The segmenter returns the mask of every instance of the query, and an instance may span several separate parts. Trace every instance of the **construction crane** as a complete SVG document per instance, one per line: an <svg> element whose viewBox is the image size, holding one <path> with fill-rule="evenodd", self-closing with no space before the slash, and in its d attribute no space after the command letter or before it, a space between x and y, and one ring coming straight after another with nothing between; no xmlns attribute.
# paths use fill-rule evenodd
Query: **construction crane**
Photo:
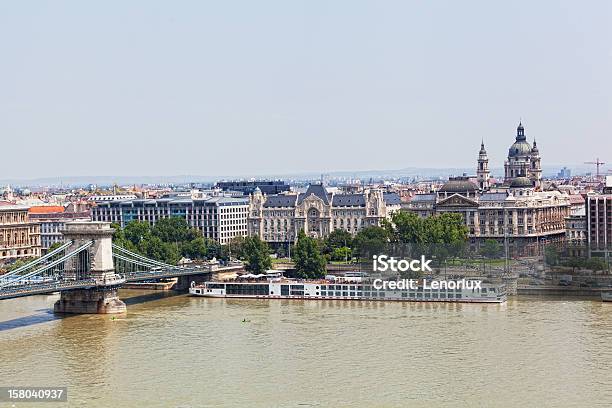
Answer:
<svg viewBox="0 0 612 408"><path fill-rule="evenodd" d="M601 177L600 176L600 167L606 163L600 161L598 157L595 162L584 162L584 164L592 164L596 165L597 171L597 178Z"/></svg>

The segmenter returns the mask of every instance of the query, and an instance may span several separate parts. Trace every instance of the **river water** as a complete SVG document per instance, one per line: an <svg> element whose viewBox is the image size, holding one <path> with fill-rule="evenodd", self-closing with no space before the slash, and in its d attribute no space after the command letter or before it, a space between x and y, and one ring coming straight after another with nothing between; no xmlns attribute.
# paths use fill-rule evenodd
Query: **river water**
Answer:
<svg viewBox="0 0 612 408"><path fill-rule="evenodd" d="M122 291L120 295L128 305L128 314L114 318L108 315L55 316L48 311L58 296L37 296L0 302L0 376L2 386L68 386L68 403L39 404L33 406L110 407L529 407L612 407L612 304L593 301L519 298L502 305L404 303L384 302L211 299L137 291Z"/></svg>

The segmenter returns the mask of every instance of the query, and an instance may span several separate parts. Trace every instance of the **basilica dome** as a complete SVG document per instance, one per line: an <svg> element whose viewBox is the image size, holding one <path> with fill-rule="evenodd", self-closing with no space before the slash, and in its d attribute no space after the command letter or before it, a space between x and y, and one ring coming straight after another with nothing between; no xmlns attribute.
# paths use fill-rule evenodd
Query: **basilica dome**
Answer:
<svg viewBox="0 0 612 408"><path fill-rule="evenodd" d="M511 146L509 150L508 157L510 158L522 156L529 156L532 150L532 146L526 141L526 136L524 132L524 128L520 122L517 128L517 133L515 142Z"/></svg>
<svg viewBox="0 0 612 408"><path fill-rule="evenodd" d="M509 150L508 157L510 157L527 156L531 154L532 148L530 144L526 141L521 140L521 141L518 140L512 144Z"/></svg>

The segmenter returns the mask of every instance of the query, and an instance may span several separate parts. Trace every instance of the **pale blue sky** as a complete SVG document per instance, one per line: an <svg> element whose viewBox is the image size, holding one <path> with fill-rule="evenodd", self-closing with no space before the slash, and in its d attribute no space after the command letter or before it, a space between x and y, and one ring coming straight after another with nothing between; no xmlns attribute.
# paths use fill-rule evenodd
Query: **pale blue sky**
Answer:
<svg viewBox="0 0 612 408"><path fill-rule="evenodd" d="M475 162L481 138L485 139L493 167L501 166L521 116L530 140L536 136L544 164L579 163L598 157L612 161L612 1L163 1L0 1L0 179L69 175L95 175L258 174L425 167L470 166Z"/></svg>

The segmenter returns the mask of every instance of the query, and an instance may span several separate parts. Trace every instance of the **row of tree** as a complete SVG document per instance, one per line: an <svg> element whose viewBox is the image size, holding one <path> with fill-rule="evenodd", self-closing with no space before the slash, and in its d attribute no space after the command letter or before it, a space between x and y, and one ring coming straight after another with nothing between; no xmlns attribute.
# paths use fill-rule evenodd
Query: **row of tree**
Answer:
<svg viewBox="0 0 612 408"><path fill-rule="evenodd" d="M128 250L139 253L147 257L171 264L177 264L181 257L185 257L193 259L228 259L229 255L227 249L215 241L203 237L200 231L189 226L185 218L171 217L160 219L153 227L145 222L135 221L129 222L123 229L117 224L111 225L115 230L113 238L114 242Z"/></svg>
<svg viewBox="0 0 612 408"><path fill-rule="evenodd" d="M291 257L295 265L296 276L306 278L316 278L324 276L327 263L335 261L350 261L356 258L366 258L372 253L383 253L390 245L407 243L421 245L444 244L462 244L467 238L467 230L460 215L451 213L422 219L415 214L401 211L393 214L390 222L384 222L382 226L372 226L364 228L354 236L343 230L335 230L324 240L312 238L300 230L296 242L291 251ZM193 259L227 259L232 256L245 261L247 269L255 273L260 273L271 268L272 262L268 245L257 236L235 238L228 246L222 246L213 240L205 239L197 229L191 228L183 218L173 217L159 220L153 227L144 222L132 221L122 229L115 225L114 241L119 245L148 257L176 265L181 256Z"/></svg>
<svg viewBox="0 0 612 408"><path fill-rule="evenodd" d="M561 252L557 246L553 245L549 245L545 248L544 255L546 264L552 267L558 266L569 267L574 272L578 269L586 269L594 272L603 271L608 271L610 267L604 258L598 257L585 257L568 255Z"/></svg>

